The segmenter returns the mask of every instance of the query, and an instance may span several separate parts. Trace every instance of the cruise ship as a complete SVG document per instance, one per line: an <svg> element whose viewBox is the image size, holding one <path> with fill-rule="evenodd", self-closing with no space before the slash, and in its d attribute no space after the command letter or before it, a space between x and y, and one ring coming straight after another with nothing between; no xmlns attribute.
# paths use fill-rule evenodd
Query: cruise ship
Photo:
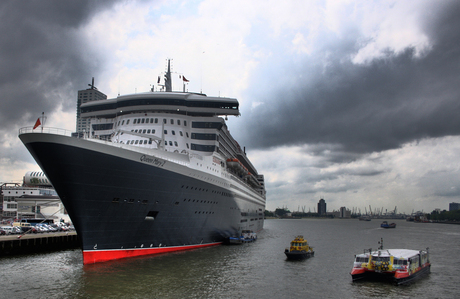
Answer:
<svg viewBox="0 0 460 299"><path fill-rule="evenodd" d="M91 121L91 129L82 135L60 129L47 127L27 127L19 129L19 137L46 175L59 195L80 237L84 264L89 264L124 258L206 247L221 244L228 238L245 230L259 231L263 229L265 205L265 187L263 175L259 173L247 157L245 152L230 134L225 121L230 116L240 116L239 103L235 98L211 97L201 93L180 92L172 91L169 60L162 90L119 96L112 99L96 100L81 105L81 116Z"/></svg>

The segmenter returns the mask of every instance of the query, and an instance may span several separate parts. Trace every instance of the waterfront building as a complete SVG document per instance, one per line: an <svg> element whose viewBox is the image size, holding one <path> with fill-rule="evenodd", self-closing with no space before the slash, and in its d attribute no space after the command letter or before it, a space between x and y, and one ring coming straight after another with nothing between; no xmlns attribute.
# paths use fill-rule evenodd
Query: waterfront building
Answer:
<svg viewBox="0 0 460 299"><path fill-rule="evenodd" d="M319 216L326 215L326 204L324 199L320 199L317 205L317 209L318 213Z"/></svg>
<svg viewBox="0 0 460 299"><path fill-rule="evenodd" d="M449 204L449 211L460 210L460 203L457 203L453 202Z"/></svg>
<svg viewBox="0 0 460 299"><path fill-rule="evenodd" d="M18 184L3 184L1 187L1 195L3 199L2 206L2 212L1 216L2 220L10 220L24 218L39 218L54 219L56 222L62 219L66 222L71 221L60 199L43 172L29 171L24 177L22 185Z"/></svg>
<svg viewBox="0 0 460 299"><path fill-rule="evenodd" d="M92 80L92 84L89 84L90 88L83 90L78 90L77 109L77 115L76 130L77 134L83 135L84 133L89 132L91 128L90 123L90 118L81 117L81 108L80 110L81 105L88 102L107 99L107 95L99 91L94 85L94 77Z"/></svg>
<svg viewBox="0 0 460 299"><path fill-rule="evenodd" d="M338 217L343 218L350 218L351 216L351 211L347 209L345 208L347 207L341 207L340 210L340 216Z"/></svg>

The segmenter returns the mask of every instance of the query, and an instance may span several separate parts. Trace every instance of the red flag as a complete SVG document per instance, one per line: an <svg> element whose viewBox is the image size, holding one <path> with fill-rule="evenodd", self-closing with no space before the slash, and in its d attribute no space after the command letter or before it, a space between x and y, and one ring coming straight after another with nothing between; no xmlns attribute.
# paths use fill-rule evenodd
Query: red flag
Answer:
<svg viewBox="0 0 460 299"><path fill-rule="evenodd" d="M183 78L184 83L185 82L189 82L190 81L186 79L184 75Z"/></svg>
<svg viewBox="0 0 460 299"><path fill-rule="evenodd" d="M41 125L40 118L38 118L33 128L34 129L35 129L39 126Z"/></svg>

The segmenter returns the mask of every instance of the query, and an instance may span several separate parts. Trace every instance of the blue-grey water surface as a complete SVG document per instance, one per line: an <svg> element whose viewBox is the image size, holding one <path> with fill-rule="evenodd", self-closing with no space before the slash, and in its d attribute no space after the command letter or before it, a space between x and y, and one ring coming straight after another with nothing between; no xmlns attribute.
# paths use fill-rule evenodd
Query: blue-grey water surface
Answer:
<svg viewBox="0 0 460 299"><path fill-rule="evenodd" d="M390 220L397 223L396 229L380 229L381 220L368 221L329 219L272 220L265 220L265 229L258 234L258 240L254 243L237 246L222 246L183 252L121 260L91 265L82 265L81 249L23 256L5 257L0 259L0 298L309 298L457 298L460 291L460 255L460 225L455 225L407 222L402 220ZM387 283L369 282L352 283L350 273L354 256L365 248L377 248L379 239L384 238L384 248L424 249L429 246L432 265L430 275L410 285L396 286ZM315 256L307 260L294 262L286 260L284 250L296 234L302 234L315 249Z"/></svg>

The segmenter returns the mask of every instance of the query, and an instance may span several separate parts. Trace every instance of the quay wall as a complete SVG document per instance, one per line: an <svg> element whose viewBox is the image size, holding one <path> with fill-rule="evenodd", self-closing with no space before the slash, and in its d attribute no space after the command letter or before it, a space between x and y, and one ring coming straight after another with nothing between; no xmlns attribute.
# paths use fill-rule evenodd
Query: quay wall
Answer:
<svg viewBox="0 0 460 299"><path fill-rule="evenodd" d="M0 237L0 257L9 255L26 254L30 254L48 251L57 251L67 249L74 249L80 247L80 241L77 234L73 231L68 233L55 233L35 235L24 235L18 238L18 235L4 236Z"/></svg>

